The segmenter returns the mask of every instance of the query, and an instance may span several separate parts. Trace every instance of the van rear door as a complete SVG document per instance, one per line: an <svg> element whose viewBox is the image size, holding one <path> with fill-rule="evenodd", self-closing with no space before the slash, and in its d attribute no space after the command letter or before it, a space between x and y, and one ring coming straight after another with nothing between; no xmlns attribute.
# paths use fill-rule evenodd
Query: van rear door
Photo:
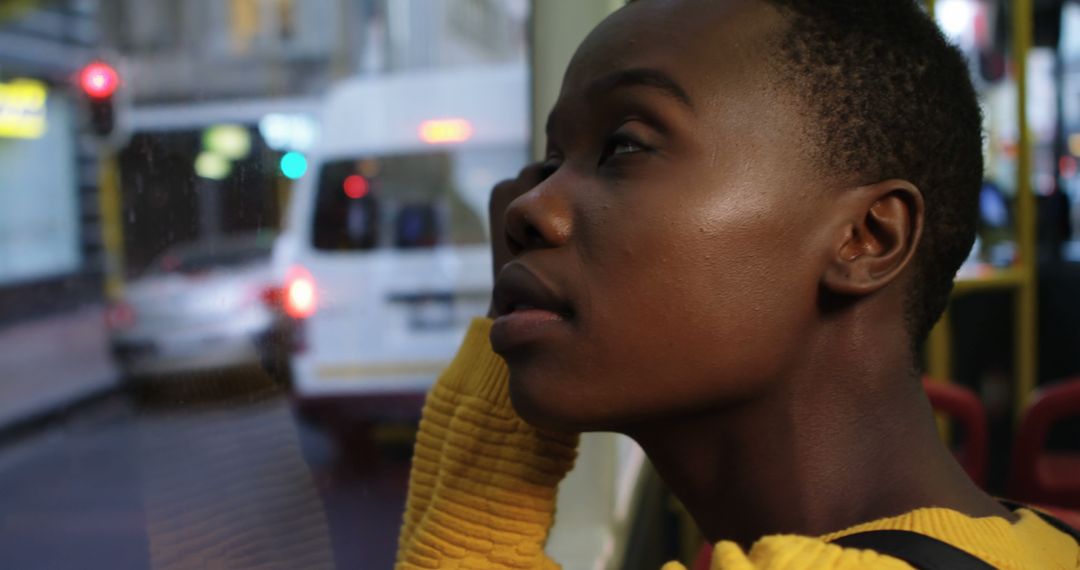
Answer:
<svg viewBox="0 0 1080 570"><path fill-rule="evenodd" d="M316 185L307 253L299 258L319 290L318 309L305 321L305 338L313 377L309 386L318 391L406 391L426 389L452 356L470 319L485 314L491 289L490 260L482 214L457 185L451 152L335 160L322 164Z"/></svg>

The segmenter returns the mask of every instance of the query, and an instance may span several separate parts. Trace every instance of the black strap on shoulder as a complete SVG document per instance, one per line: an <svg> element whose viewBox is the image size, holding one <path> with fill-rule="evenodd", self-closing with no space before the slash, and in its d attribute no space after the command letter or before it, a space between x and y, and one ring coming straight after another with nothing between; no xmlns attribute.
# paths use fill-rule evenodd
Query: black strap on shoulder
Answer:
<svg viewBox="0 0 1080 570"><path fill-rule="evenodd" d="M831 543L847 548L854 548L872 550L902 560L919 570L993 570L993 566L970 554L943 541L915 532L899 530L880 530L856 533L835 540Z"/></svg>
<svg viewBox="0 0 1080 570"><path fill-rule="evenodd" d="M1080 545L1080 531L1057 518L1032 507L1028 506L1012 501L999 499L999 503L1006 507L1011 511L1014 511L1021 508L1031 510L1049 525L1071 537Z"/></svg>
<svg viewBox="0 0 1080 570"><path fill-rule="evenodd" d="M831 542L842 547L872 550L904 561L919 570L993 570L992 566L978 558L945 542L916 532L897 530L881 530L856 533ZM1080 545L1080 531L1068 525L1055 517L1025 505L1005 500L998 501L1011 511L1021 508L1029 509L1051 526L1071 537Z"/></svg>

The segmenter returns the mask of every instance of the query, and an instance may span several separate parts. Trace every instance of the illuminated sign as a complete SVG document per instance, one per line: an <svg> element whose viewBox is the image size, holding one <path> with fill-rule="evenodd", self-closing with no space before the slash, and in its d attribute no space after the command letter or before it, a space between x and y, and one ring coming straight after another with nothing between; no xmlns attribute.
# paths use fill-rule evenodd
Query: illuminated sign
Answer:
<svg viewBox="0 0 1080 570"><path fill-rule="evenodd" d="M419 131L421 140L430 144L439 144L464 142L471 138L473 131L472 125L465 119L454 118L450 119L435 119L422 122Z"/></svg>
<svg viewBox="0 0 1080 570"><path fill-rule="evenodd" d="M45 84L39 81L28 79L16 79L9 82L0 82L0 138L38 139L45 133L47 124L46 117L46 103L48 90Z"/></svg>

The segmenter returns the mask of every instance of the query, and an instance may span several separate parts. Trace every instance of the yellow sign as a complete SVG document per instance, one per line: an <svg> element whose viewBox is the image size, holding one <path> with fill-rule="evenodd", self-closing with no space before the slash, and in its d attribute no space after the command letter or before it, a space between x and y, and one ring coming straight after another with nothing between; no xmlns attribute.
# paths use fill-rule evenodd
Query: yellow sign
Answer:
<svg viewBox="0 0 1080 570"><path fill-rule="evenodd" d="M0 82L0 138L38 139L46 132L46 103L48 91L46 85L40 81L29 79L16 79L9 82Z"/></svg>

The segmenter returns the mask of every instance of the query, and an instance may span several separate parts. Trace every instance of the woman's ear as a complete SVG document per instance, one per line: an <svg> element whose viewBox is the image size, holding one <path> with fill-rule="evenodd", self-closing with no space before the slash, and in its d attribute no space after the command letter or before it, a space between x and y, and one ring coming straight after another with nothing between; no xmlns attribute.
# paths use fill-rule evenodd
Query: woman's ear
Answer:
<svg viewBox="0 0 1080 570"><path fill-rule="evenodd" d="M825 289L839 295L861 296L870 294L893 282L909 264L919 243L924 221L924 203L920 190L905 180L891 179L871 185L850 189L844 201L844 228L834 245L823 279Z"/></svg>

